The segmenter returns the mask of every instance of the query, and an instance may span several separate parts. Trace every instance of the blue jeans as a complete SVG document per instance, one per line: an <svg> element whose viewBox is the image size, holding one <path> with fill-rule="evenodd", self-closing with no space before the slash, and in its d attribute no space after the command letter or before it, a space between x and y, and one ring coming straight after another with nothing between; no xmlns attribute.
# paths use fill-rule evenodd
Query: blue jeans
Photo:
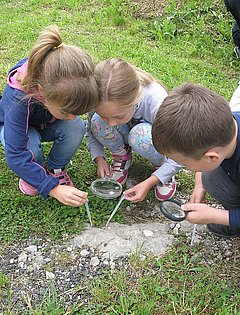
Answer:
<svg viewBox="0 0 240 315"><path fill-rule="evenodd" d="M239 208L240 200L240 189L239 185L234 182L226 173L221 166L210 172L202 172L202 179L203 185L206 191L219 202L222 204L225 209L230 209Z"/></svg>
<svg viewBox="0 0 240 315"><path fill-rule="evenodd" d="M45 129L40 131L35 129L34 127L30 126L28 132L29 140L27 145L27 149L32 151L34 156L35 161L42 166L44 166L44 155L41 142L49 142L53 141L53 145L49 154L47 158L47 164L49 169L58 169L66 167L70 160L77 150L81 144L86 130L85 124L83 120L78 116L77 116L75 120L58 120L52 123L47 125ZM4 125L0 125L0 141L5 148L4 133Z"/></svg>

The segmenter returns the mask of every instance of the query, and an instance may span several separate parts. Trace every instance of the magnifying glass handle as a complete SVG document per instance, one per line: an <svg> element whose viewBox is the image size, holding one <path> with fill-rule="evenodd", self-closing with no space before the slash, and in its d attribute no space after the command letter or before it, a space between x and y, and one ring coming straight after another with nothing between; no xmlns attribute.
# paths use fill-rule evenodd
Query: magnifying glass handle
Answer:
<svg viewBox="0 0 240 315"><path fill-rule="evenodd" d="M125 198L124 195L122 195L119 201L111 214L106 224L106 226L107 226L117 211L120 206L122 202Z"/></svg>
<svg viewBox="0 0 240 315"><path fill-rule="evenodd" d="M89 218L90 226L92 226L92 223L91 216L88 203L85 203L85 206L88 217Z"/></svg>

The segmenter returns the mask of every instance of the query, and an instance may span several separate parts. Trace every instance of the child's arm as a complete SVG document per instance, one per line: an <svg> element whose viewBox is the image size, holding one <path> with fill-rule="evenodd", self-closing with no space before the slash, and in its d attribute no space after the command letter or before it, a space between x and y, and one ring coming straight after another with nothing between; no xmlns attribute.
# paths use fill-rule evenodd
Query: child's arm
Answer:
<svg viewBox="0 0 240 315"><path fill-rule="evenodd" d="M124 192L125 199L132 202L139 202L144 200L150 188L159 183L159 179L154 175L151 176L142 182L129 189Z"/></svg>
<svg viewBox="0 0 240 315"><path fill-rule="evenodd" d="M7 86L4 92L4 100L6 105L11 99L11 106L8 112L6 113L4 123L4 130L5 150L6 162L10 169L22 179L32 186L36 188L43 198L47 198L49 193L54 187L58 185L59 180L47 174L45 169L42 166L35 162L34 157L31 151L27 149L27 144L29 139L28 130L30 106L30 102L27 100L23 101L19 105L19 100L24 96L23 92L16 91Z"/></svg>
<svg viewBox="0 0 240 315"><path fill-rule="evenodd" d="M88 147L89 150L91 155L92 161L93 161L97 164L98 168L97 172L98 176L102 178L107 175L108 176L110 176L110 170L105 158L104 147L95 137L92 132L91 127L91 120L94 114L95 113L89 113L87 116L87 129L86 136Z"/></svg>
<svg viewBox="0 0 240 315"><path fill-rule="evenodd" d="M186 221L196 224L207 224L212 223L225 225L229 225L229 212L228 210L224 210L211 207L206 204L200 203L190 203L182 206L183 211L188 211L187 218L186 216Z"/></svg>
<svg viewBox="0 0 240 315"><path fill-rule="evenodd" d="M204 201L205 201L205 195L206 193L202 183L202 172L196 172L195 175L195 186L192 194L190 199L191 203L200 203Z"/></svg>
<svg viewBox="0 0 240 315"><path fill-rule="evenodd" d="M65 185L58 185L52 189L49 193L49 196L53 197L62 203L66 205L71 206L77 207L87 202L87 195L89 195L85 192L83 192L74 187Z"/></svg>
<svg viewBox="0 0 240 315"><path fill-rule="evenodd" d="M91 127L91 120L93 116L94 113L88 113L87 117L86 132L87 145L91 155L92 161L95 161L96 157L101 156L101 157L105 157L104 146L97 140L92 132Z"/></svg>

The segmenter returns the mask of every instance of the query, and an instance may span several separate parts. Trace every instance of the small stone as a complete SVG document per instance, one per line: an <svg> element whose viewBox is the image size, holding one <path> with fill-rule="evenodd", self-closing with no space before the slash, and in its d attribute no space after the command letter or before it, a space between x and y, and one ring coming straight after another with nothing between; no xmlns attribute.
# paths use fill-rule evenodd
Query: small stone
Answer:
<svg viewBox="0 0 240 315"><path fill-rule="evenodd" d="M48 279L54 279L55 278L55 274L51 272L47 271L46 272L46 279L50 280Z"/></svg>
<svg viewBox="0 0 240 315"><path fill-rule="evenodd" d="M18 266L23 269L25 269L24 266L25 268L24 263L25 262L19 262Z"/></svg>
<svg viewBox="0 0 240 315"><path fill-rule="evenodd" d="M92 257L90 263L93 267L94 265L94 267L99 265L100 261L98 257L96 256L94 257Z"/></svg>
<svg viewBox="0 0 240 315"><path fill-rule="evenodd" d="M140 254L139 257L140 261L144 261L146 258L146 256L142 254Z"/></svg>
<svg viewBox="0 0 240 315"><path fill-rule="evenodd" d="M26 246L25 251L29 253L33 253L37 252L37 246L35 245L31 245L27 247Z"/></svg>
<svg viewBox="0 0 240 315"><path fill-rule="evenodd" d="M103 263L103 265L107 266L108 264L109 266L109 261L108 260L104 260Z"/></svg>
<svg viewBox="0 0 240 315"><path fill-rule="evenodd" d="M174 229L176 225L175 221L174 223L173 221L170 225L170 229Z"/></svg>
<svg viewBox="0 0 240 315"><path fill-rule="evenodd" d="M147 237L149 237L153 236L153 232L150 230L143 230L143 234Z"/></svg>
<svg viewBox="0 0 240 315"><path fill-rule="evenodd" d="M26 262L27 260L27 254L23 252L19 255L18 260L19 264L21 262Z"/></svg>
<svg viewBox="0 0 240 315"><path fill-rule="evenodd" d="M80 253L81 257L87 258L85 257L87 257L91 254L90 253L88 250L84 249L83 250L82 249Z"/></svg>

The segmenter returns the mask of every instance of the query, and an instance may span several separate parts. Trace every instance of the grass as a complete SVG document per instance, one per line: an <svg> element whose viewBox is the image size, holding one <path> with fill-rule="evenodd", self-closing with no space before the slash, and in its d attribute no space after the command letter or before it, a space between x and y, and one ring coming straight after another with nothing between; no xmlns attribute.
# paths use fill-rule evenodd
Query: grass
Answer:
<svg viewBox="0 0 240 315"><path fill-rule="evenodd" d="M238 315L240 311L239 304L240 300L239 287L239 267L232 261L226 263L217 259L212 263L207 259L206 254L202 252L197 247L191 248L182 238L175 247L174 251L170 251L161 258L148 257L143 261L137 252L129 257L127 270L123 265L113 271L106 269L101 276L97 277L91 282L87 282L85 287L79 286L66 291L64 296L58 295L56 286L53 282L43 295L42 302L37 306L32 304L30 297L26 295L25 300L28 310L24 314L39 315L51 314L58 315L97 315L101 314L112 315L156 315L163 314L200 315L228 315L233 314ZM63 299L69 292L74 293L86 291L91 298L88 305L82 303L66 306ZM10 310L4 314L10 315L23 314L20 311L12 314ZM4 280L4 286L9 285L8 280Z"/></svg>
<svg viewBox="0 0 240 315"><path fill-rule="evenodd" d="M7 71L20 59L27 56L40 30L47 25L56 24L61 28L64 42L80 46L91 54L96 62L105 58L119 56L148 71L167 85L169 89L186 81L190 81L202 84L221 94L228 100L237 86L239 75L239 63L233 52L233 45L231 37L232 17L227 13L222 0L208 0L168 1L164 13L152 18L145 18L139 9L139 5L127 0L55 0L51 1L41 0L11 1L1 0L0 33L0 94L4 89ZM43 298L42 305L38 308L29 304L29 314L152 314L239 314L240 297L238 293L239 271L232 261L226 264L220 262L211 268L197 259L195 249L178 246L157 262L141 262L137 258L130 277L123 269L113 273L107 272L104 278L96 279L91 287L92 301L90 305L84 306L73 305L68 311L59 305L53 287ZM2 244L14 242L15 239L24 239L31 235L44 235L57 241L84 230L84 223L88 221L84 207L74 208L64 206L52 199L43 201L41 197L30 198L21 194L18 189L18 179L6 165L3 148L0 148L0 240ZM78 189L87 190L92 180L96 178L96 168L90 161L90 156L84 142L73 159L69 172ZM100 226L105 223L116 202L98 199L90 195L90 208L94 224ZM130 175L139 181L151 174L151 168L148 163L136 156ZM181 171L177 177L179 190L190 192L193 186L192 174ZM10 286L9 280L4 274L0 274L0 293ZM120 210L113 220L124 222ZM152 191L147 198L151 202L155 202ZM50 146L44 145L45 151L48 152ZM11 314L11 307L6 314Z"/></svg>
<svg viewBox="0 0 240 315"><path fill-rule="evenodd" d="M0 19L1 27L0 40L2 44L0 50L0 93L4 89L7 71L16 62L27 55L40 30L45 26L56 23L62 30L63 42L79 45L93 56L95 61L114 56L122 57L152 73L167 85L169 89L186 81L198 82L215 90L229 99L237 85L238 71L238 65L233 52L233 46L231 42L231 25L232 21L221 1L204 1L200 3L196 1L187 1L177 8L174 1L169 1L166 11L159 19L147 19L139 18L137 6L130 2L121 0L87 1L39 1L16 2L1 1L2 13ZM32 199L21 194L17 188L18 179L6 166L2 147L0 153L0 195L1 199L0 212L0 241L10 242L16 238L24 238L28 235L36 233L47 235L56 239L63 235L77 233L82 230L87 219L84 206L78 209L66 207L53 200L43 201L41 197ZM73 165L69 167L69 172L75 183L80 189L87 190L91 182L96 176L95 166L90 162L90 158L85 141L73 159ZM107 219L116 202L100 200L90 196L90 205L94 225L102 225ZM132 173L135 178L139 181L151 174L151 167L146 167L143 174L138 175L137 168L148 164L142 159L136 158ZM185 173L181 172L178 179L180 183L179 188L186 190L188 186L192 187L192 182ZM114 219L122 223L123 219L118 212ZM154 200L152 191L147 198Z"/></svg>

